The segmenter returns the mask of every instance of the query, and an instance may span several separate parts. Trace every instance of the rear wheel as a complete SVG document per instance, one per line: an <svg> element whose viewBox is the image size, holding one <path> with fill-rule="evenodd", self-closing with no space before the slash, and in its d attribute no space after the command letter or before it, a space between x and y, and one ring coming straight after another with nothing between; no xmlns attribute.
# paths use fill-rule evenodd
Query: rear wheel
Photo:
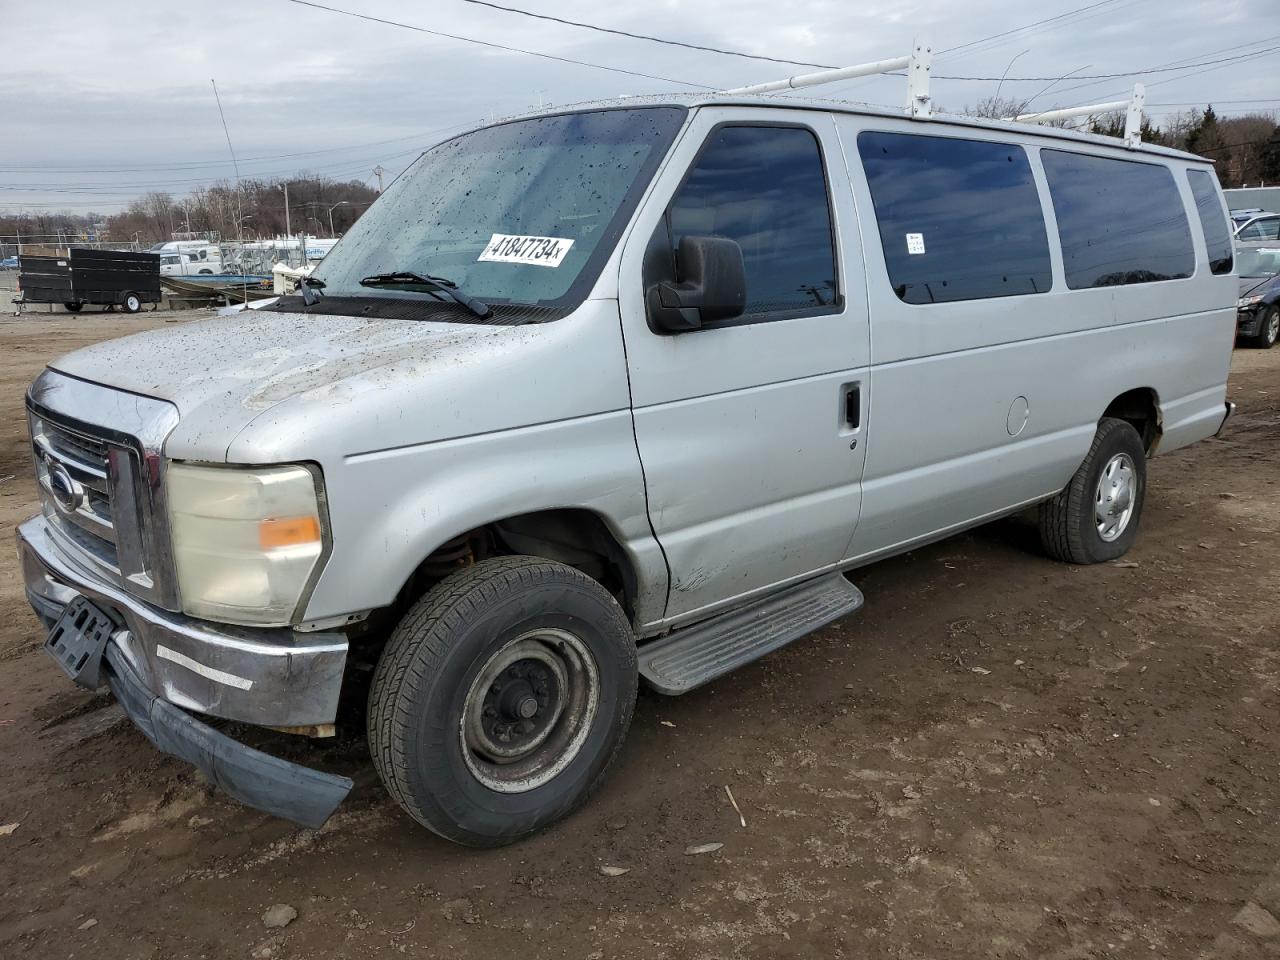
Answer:
<svg viewBox="0 0 1280 960"><path fill-rule="evenodd" d="M130 314L139 312L142 304L139 295L133 292L128 292L123 299L122 304L125 311Z"/></svg>
<svg viewBox="0 0 1280 960"><path fill-rule="evenodd" d="M450 576L427 593L394 629L375 671L368 706L368 731L373 761L387 790L416 821L449 840L473 846L495 846L513 842L565 816L586 799L603 780L624 739L634 708L638 678L633 633L618 603L600 585L572 567L532 557L489 559Z"/></svg>
<svg viewBox="0 0 1280 960"><path fill-rule="evenodd" d="M1265 309L1260 319L1259 332L1251 340L1252 345L1261 349L1269 349L1280 340L1280 305L1274 304Z"/></svg>
<svg viewBox="0 0 1280 960"><path fill-rule="evenodd" d="M1104 562L1124 555L1136 539L1146 490L1146 459L1142 441L1134 427L1124 420L1105 418L1099 424L1090 451L1065 489L1039 507L1039 524L1042 542L1048 554L1061 561L1082 564Z"/></svg>
<svg viewBox="0 0 1280 960"><path fill-rule="evenodd" d="M71 312L78 312L83 308L83 304L79 302L66 302L64 305L67 310Z"/></svg>

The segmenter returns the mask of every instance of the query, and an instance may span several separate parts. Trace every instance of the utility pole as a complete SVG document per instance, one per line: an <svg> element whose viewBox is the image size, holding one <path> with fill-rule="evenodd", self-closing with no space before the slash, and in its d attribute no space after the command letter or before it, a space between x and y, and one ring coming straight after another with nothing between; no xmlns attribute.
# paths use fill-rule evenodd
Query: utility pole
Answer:
<svg viewBox="0 0 1280 960"><path fill-rule="evenodd" d="M287 257L289 265L292 266L292 250L291 246L292 238L290 220L288 189L288 185L286 181L283 185L285 207L286 229L286 249L288 252Z"/></svg>
<svg viewBox="0 0 1280 960"><path fill-rule="evenodd" d="M374 168L373 172L378 181L378 193L383 192L383 177L384 171L383 166L379 165Z"/></svg>

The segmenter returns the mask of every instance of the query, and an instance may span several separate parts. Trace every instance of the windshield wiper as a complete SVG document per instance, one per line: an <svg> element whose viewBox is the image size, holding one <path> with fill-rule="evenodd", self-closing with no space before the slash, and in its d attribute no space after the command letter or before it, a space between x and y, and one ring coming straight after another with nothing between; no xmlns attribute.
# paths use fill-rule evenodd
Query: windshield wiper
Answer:
<svg viewBox="0 0 1280 960"><path fill-rule="evenodd" d="M399 271L372 275L363 278L359 281L362 286L372 287L400 285L420 285L430 287L442 292L480 318L488 318L493 312L491 307L485 303L462 293L456 283L446 278L405 271Z"/></svg>
<svg viewBox="0 0 1280 960"><path fill-rule="evenodd" d="M298 289L302 297L305 306L312 306L321 299L321 295L315 291L324 289L326 285L324 281L319 279L308 276L299 277L298 284Z"/></svg>

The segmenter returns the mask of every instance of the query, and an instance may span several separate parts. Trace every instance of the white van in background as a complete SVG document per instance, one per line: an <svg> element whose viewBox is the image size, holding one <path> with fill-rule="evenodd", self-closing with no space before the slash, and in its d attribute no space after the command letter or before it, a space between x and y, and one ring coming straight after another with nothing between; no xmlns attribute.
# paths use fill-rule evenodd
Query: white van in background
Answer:
<svg viewBox="0 0 1280 960"><path fill-rule="evenodd" d="M217 245L201 241L172 241L152 246L149 251L161 255L160 272L162 276L186 276L219 274L223 272L223 267L220 249Z"/></svg>

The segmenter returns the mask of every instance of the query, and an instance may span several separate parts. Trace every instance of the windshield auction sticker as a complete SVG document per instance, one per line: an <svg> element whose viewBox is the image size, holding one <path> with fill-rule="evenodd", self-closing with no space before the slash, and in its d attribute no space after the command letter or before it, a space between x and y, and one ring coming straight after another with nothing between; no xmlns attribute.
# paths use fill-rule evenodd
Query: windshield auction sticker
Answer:
<svg viewBox="0 0 1280 960"><path fill-rule="evenodd" d="M575 240L547 237L497 234L495 233L477 260L484 261L525 264L557 268L573 245Z"/></svg>

